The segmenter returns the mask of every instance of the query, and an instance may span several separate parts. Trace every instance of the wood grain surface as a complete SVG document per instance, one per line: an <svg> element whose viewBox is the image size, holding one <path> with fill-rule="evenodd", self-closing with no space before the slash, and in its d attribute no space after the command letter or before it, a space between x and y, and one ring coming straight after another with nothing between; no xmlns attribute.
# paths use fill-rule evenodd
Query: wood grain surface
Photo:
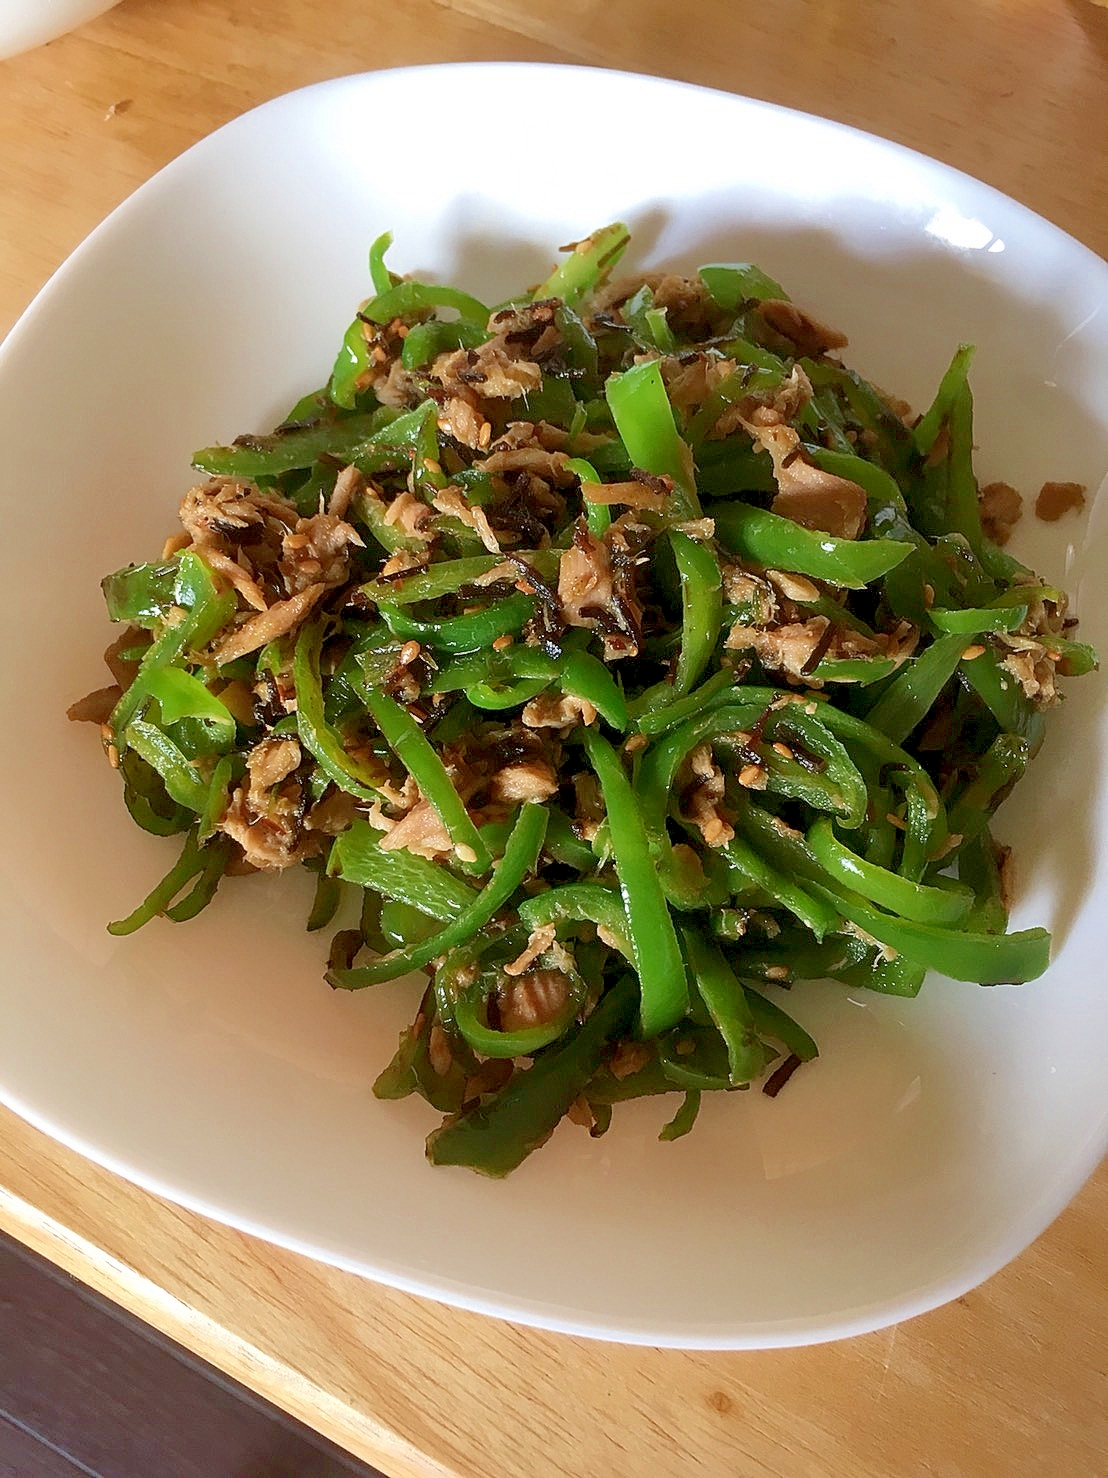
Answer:
<svg viewBox="0 0 1108 1478"><path fill-rule="evenodd" d="M10 1114L0 1112L0 1227L394 1478L668 1478L697 1473L713 1478L1101 1478L1108 1469L1108 1304L1105 1299L1108 1171L1103 1170L1031 1250L974 1294L901 1327L834 1346L759 1354L698 1354L611 1347L512 1327L385 1290L205 1221L146 1194L60 1148ZM81 31L0 66L0 333L96 221L166 161L241 111L291 88L352 71L438 60L567 60L663 74L785 103L866 128L934 155L1016 196L1104 255L1108 250L1108 11L1083 0L777 0L773 6L729 0L409 0L330 0L129 0Z"/></svg>

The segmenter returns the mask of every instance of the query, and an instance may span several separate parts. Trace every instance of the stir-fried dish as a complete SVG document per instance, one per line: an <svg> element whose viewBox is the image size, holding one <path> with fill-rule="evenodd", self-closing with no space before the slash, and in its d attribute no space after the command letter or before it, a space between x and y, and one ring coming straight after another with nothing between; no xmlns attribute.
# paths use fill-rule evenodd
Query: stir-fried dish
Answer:
<svg viewBox="0 0 1108 1478"><path fill-rule="evenodd" d="M326 980L343 991L422 974L414 1020L374 1087L382 1099L419 1093L446 1118L428 1137L429 1159L503 1175L544 1142L564 1115L602 1135L619 1100L677 1093L664 1139L688 1132L706 1090L779 1089L818 1048L788 1010L788 986L804 978L911 997L929 969L979 984L1029 981L1046 969L1050 936L1040 927L1008 934L1002 859L989 822L1038 747L1059 678L1090 670L1095 655L1072 638L1066 598L1001 548L1019 497L1002 483L979 490L972 467L971 349L961 348L921 417L842 365L843 337L792 303L779 285L751 264L705 264L695 276L612 277L628 233L616 224L575 245L544 284L493 309L455 288L395 277L384 263L387 236L369 254L373 293L347 331L328 386L298 403L275 432L199 451L177 532L156 558L105 579L108 614L127 629L107 654L116 683L71 710L98 723L133 819L149 832L184 837L177 862L114 934L125 936L158 915L182 923L208 905L225 875L305 866L317 876L309 930L347 916L331 942Z"/></svg>

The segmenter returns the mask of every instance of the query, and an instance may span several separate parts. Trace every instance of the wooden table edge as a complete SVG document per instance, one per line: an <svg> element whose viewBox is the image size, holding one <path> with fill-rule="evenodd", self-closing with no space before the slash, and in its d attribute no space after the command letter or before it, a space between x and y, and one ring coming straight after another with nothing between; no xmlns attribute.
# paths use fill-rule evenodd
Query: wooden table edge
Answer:
<svg viewBox="0 0 1108 1478"><path fill-rule="evenodd" d="M164 1290L156 1282L0 1184L0 1227L13 1238L225 1374L364 1461L381 1468L391 1478L454 1478L453 1474L383 1424L372 1419L234 1333L231 1329Z"/></svg>

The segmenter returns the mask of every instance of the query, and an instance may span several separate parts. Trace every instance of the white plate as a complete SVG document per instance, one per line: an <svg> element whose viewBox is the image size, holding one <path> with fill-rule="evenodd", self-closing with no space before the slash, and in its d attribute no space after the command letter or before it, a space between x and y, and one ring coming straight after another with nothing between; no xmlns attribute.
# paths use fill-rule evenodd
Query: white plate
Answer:
<svg viewBox="0 0 1108 1478"><path fill-rule="evenodd" d="M113 7L117 0L0 0L0 59L25 51L58 37Z"/></svg>
<svg viewBox="0 0 1108 1478"><path fill-rule="evenodd" d="M500 65L398 71L331 82L269 103L205 140L144 187L87 240L44 291L0 351L0 463L7 500L2 558L4 847L0 907L3 959L0 1097L36 1125L152 1190L265 1237L405 1289L552 1329L654 1344L733 1348L817 1342L883 1325L952 1299L995 1271L1044 1229L1093 1169L1105 1145L1105 739L1100 678L1075 683L1030 779L1004 811L1002 832L1018 846L1017 926L1046 921L1057 931L1055 964L1036 985L989 990L932 979L917 1002L872 998L831 986L796 991L795 1012L817 1033L824 1055L780 1096L711 1096L693 1136L661 1145L659 1103L630 1104L597 1143L569 1124L505 1184L425 1165L422 1138L436 1119L421 1101L379 1104L369 1088L415 1004L408 988L336 996L321 981L323 942L302 933L306 878L233 880L201 919L115 942L103 931L165 871L174 846L134 830L91 730L65 723L65 705L100 681L99 655L110 636L97 589L101 574L154 553L174 520L193 448L271 424L299 392L323 381L353 305L367 292L366 245L385 227L395 231L394 266L427 270L493 299L546 273L554 246L618 216L631 222L637 265L752 257L852 339L852 364L922 405L959 340L976 341L979 471L1033 493L1048 476L1099 485L1108 441L1108 268L1054 228L981 184L883 141L757 102L662 81L586 70ZM1016 546L1079 588L1086 635L1108 650L1103 523L1096 545L1076 518L1048 529L1028 515Z"/></svg>

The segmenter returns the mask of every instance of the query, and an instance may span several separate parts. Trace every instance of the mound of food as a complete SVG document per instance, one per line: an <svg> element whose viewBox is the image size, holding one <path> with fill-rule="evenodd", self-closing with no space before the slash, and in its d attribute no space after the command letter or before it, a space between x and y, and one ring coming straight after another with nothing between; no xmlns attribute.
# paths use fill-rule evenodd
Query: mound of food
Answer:
<svg viewBox="0 0 1108 1478"><path fill-rule="evenodd" d="M381 237L369 256L374 293L351 324L327 387L304 398L274 432L196 453L201 474L158 561L121 570L103 582L110 617L128 628L108 654L116 685L76 704L72 716L96 720L137 824L185 839L178 862L114 933L126 935L159 914L180 923L206 907L225 875L303 865L318 874L311 930L351 910L331 946L326 979L349 991L425 971L416 1018L374 1089L382 1098L420 1093L447 1118L428 1138L430 1159L503 1175L548 1137L564 1114L602 1134L617 1101L650 1093L684 1095L662 1137L688 1132L705 1090L778 1089L817 1046L779 1002L799 978L913 996L930 968L981 984L1029 980L1046 969L1050 937L1040 928L1010 935L991 817L1037 750L1059 677L1089 670L1096 658L1071 636L1066 600L987 535L972 460L971 350L961 347L922 417L842 365L844 342L752 264L706 264L693 276L612 277L628 233L616 224L575 245L543 285L491 309L460 290L392 275ZM991 534L1001 533L995 487L984 501Z"/></svg>

